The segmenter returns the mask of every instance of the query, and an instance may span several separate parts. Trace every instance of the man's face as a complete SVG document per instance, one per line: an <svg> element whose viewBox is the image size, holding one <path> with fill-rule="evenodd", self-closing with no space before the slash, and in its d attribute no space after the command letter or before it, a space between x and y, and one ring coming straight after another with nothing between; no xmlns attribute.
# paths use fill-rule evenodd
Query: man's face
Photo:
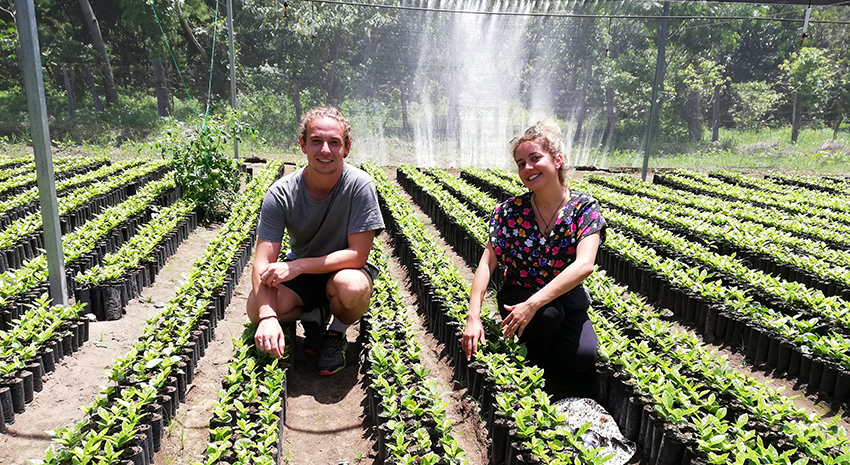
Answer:
<svg viewBox="0 0 850 465"><path fill-rule="evenodd" d="M309 122L306 127L306 136L301 138L300 142L302 150L308 157L308 167L323 174L329 174L342 169L344 158L348 155L350 148L350 141L345 142L342 124L333 118L325 117L318 117Z"/></svg>

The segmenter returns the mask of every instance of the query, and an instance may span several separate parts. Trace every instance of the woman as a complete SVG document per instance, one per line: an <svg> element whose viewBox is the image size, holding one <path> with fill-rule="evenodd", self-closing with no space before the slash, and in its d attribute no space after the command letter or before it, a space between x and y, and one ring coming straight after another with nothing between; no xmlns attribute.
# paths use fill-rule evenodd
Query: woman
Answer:
<svg viewBox="0 0 850 465"><path fill-rule="evenodd" d="M480 316L482 302L491 276L498 263L504 267L505 279L497 295L498 307L502 317L501 329L505 338L517 337L528 348L528 359L539 366L565 372L578 380L578 386L583 396L590 396L597 345L597 339L587 314L591 299L581 282L593 272L597 249L605 237L606 222L601 215L599 202L588 195L571 191L567 185L568 162L564 156L558 125L546 122L538 122L512 141L511 148L520 179L530 192L507 200L494 209L489 228L489 242L481 259L472 284L467 322L462 341L463 349L469 359L477 352L478 343L486 338Z"/></svg>

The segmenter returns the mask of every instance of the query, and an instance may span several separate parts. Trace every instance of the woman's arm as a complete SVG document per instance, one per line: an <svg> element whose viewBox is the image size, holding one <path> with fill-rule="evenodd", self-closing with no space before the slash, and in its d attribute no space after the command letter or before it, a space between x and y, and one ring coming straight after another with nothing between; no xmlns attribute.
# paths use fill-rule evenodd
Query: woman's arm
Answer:
<svg viewBox="0 0 850 465"><path fill-rule="evenodd" d="M485 335L481 319L481 308L490 279L497 265L497 258L492 245L488 244L481 258L473 280L470 292L470 298L467 317L467 321L462 340L462 346L468 360L477 352L478 343L485 340Z"/></svg>
<svg viewBox="0 0 850 465"><path fill-rule="evenodd" d="M600 243L600 236L598 232L580 239L576 251L576 259L552 280L526 301L513 306L504 306L511 313L502 322L501 326L505 338L511 338L516 334L521 336L524 329L539 308L576 287L593 272L596 254Z"/></svg>

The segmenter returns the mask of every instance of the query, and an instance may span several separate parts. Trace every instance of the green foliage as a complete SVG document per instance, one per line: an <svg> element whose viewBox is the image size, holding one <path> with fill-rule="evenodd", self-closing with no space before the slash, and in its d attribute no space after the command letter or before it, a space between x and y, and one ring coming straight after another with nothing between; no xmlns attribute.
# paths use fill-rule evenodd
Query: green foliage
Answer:
<svg viewBox="0 0 850 465"><path fill-rule="evenodd" d="M698 92L703 96L710 95L716 86L721 85L727 80L724 76L725 72L725 67L709 59L698 57L695 61L690 63L685 70L684 75L684 81L689 88Z"/></svg>
<svg viewBox="0 0 850 465"><path fill-rule="evenodd" d="M837 70L833 59L826 50L810 47L803 47L788 58L779 67L783 74L785 84L789 90L792 100L795 93L801 93L806 106L806 110L810 113L815 112L814 117L823 117L822 113L829 107L831 91L838 85Z"/></svg>
<svg viewBox="0 0 850 465"><path fill-rule="evenodd" d="M782 94L774 90L771 84L761 81L740 82L732 85L735 94L734 119L737 126L744 129L758 129L770 126L774 120L773 111L782 99Z"/></svg>
<svg viewBox="0 0 850 465"><path fill-rule="evenodd" d="M253 137L257 132L240 121L233 112L223 116L212 116L205 123L201 122L188 128L174 125L166 129L160 138L153 143L154 147L160 150L163 156L171 160L177 183L200 208L205 222L217 221L226 217L239 189L240 183L239 162L227 156L227 149L235 136L240 142L243 135Z"/></svg>

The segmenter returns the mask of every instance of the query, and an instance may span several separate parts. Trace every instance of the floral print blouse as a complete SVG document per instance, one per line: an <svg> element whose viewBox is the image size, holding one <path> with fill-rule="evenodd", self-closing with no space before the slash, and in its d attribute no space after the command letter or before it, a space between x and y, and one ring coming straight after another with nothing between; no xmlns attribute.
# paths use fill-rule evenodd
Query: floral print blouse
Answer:
<svg viewBox="0 0 850 465"><path fill-rule="evenodd" d="M601 207L597 200L586 194L570 191L570 198L558 216L548 238L544 237L535 219L530 192L509 199L497 206L492 215L489 225L489 240L499 261L505 267L505 282L517 286L539 289L549 282L576 259L576 247L582 238L600 231L600 241L604 241L607 224L601 214Z"/></svg>

